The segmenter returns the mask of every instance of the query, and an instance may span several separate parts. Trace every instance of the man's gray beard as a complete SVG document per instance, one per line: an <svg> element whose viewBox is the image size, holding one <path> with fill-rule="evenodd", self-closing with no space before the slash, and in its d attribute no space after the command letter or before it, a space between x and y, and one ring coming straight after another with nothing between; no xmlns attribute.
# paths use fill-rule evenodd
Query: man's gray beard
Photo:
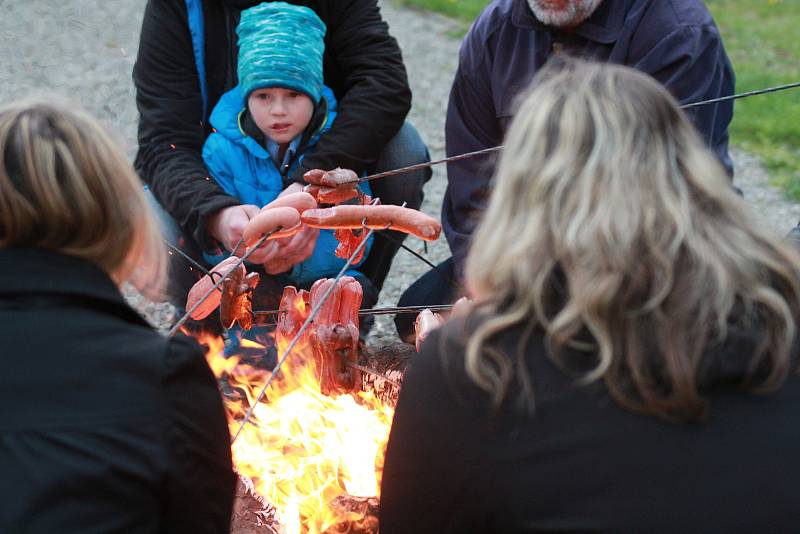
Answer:
<svg viewBox="0 0 800 534"><path fill-rule="evenodd" d="M563 8L553 8L548 6L541 0L527 0L530 8L536 18L544 24L557 27L573 27L578 25L588 18L598 7L602 0L571 0L568 6Z"/></svg>

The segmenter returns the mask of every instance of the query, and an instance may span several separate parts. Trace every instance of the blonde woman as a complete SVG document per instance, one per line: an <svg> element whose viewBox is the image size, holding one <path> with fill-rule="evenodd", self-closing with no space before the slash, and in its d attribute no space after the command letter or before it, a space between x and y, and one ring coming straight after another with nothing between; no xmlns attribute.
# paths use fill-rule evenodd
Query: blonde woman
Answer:
<svg viewBox="0 0 800 534"><path fill-rule="evenodd" d="M217 389L199 346L186 338L167 339L157 333L125 303L117 284L130 279L146 290L156 290L163 279L164 250L137 177L122 152L93 118L69 105L30 100L0 108L0 345L0 474L0 532L228 532L234 484L225 419Z"/></svg>
<svg viewBox="0 0 800 534"><path fill-rule="evenodd" d="M800 392L795 365L799 296L798 258L781 240L760 228L669 92L644 74L619 66L577 63L544 73L521 104L505 142L490 202L467 261L466 280L476 303L468 318L451 322L427 340L405 380L388 445L382 491L381 533L598 531L609 532L796 532L800 511L795 485L800 476Z"/></svg>

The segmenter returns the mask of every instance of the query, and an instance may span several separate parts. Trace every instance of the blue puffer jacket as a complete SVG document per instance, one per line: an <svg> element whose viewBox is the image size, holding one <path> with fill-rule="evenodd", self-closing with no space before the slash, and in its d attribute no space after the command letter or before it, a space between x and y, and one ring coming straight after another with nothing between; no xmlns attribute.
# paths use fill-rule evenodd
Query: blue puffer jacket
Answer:
<svg viewBox="0 0 800 534"><path fill-rule="evenodd" d="M227 193L238 198L242 203L263 206L275 199L281 193L283 182L280 171L267 150L254 139L244 133L240 121L244 109L241 93L238 86L223 95L213 110L210 119L214 132L207 139L203 148L203 158L212 176ZM293 282L299 285L306 285L318 279L336 275L346 262L334 255L338 244L331 230L321 230L316 246L310 258L294 266L289 276ZM329 129L336 115L336 100L329 87L324 87L322 97L327 101L328 113L323 125L299 151L287 172L291 173L305 155L313 150L321 134ZM206 260L213 264L225 258L228 254L214 256L206 255ZM366 193L370 194L369 186L366 182L359 187ZM372 237L366 245L365 259L370 250ZM352 276L364 276L352 269L348 274Z"/></svg>

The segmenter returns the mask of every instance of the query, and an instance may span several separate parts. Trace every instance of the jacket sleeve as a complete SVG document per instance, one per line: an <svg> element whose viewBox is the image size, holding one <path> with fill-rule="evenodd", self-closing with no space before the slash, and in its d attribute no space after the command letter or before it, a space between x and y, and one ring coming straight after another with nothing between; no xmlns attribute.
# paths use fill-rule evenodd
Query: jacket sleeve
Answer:
<svg viewBox="0 0 800 534"><path fill-rule="evenodd" d="M212 241L204 232L204 218L223 208L238 204L236 199L228 195L213 181L207 179L208 172L202 159L201 152L205 136L201 96L184 2L175 0L149 0L145 9L137 59L133 70L137 107L140 115L138 134L139 149L135 164L137 170L159 201L183 229L191 234L198 243L207 248L212 247Z"/></svg>
<svg viewBox="0 0 800 534"><path fill-rule="evenodd" d="M202 156L211 177L224 191L236 191L233 172L228 163L232 161L232 157L228 157L228 148L219 133L212 133L207 139L203 147Z"/></svg>
<svg viewBox="0 0 800 534"><path fill-rule="evenodd" d="M328 47L343 80L343 93L339 96L338 115L330 130L322 135L313 154L308 155L291 175L292 180L302 181L302 176L307 170L315 168L330 169L338 166L351 169L360 174L376 161L383 148L402 126L411 105L411 94L400 49L395 39L389 35L387 24L382 20L376 0L332 0L329 6L331 17L328 26Z"/></svg>
<svg viewBox="0 0 800 534"><path fill-rule="evenodd" d="M169 340L163 387L164 432L169 462L162 532L218 533L229 532L236 478L233 473L227 424L219 392L199 346L194 340L181 336Z"/></svg>
<svg viewBox="0 0 800 534"><path fill-rule="evenodd" d="M451 90L446 117L445 132L447 157L501 145L503 135L492 98L491 88L488 84L490 75L471 31L462 45L459 64ZM457 276L461 276L472 234L488 201L490 182L494 169L495 155L486 155L447 163L447 186L442 207L442 218L443 228L454 259Z"/></svg>
<svg viewBox="0 0 800 534"><path fill-rule="evenodd" d="M681 26L670 32L631 66L652 76L669 89L682 105L732 95L734 91L735 80L733 71L724 49L720 35L712 24ZM733 101L690 108L686 110L704 140L727 170L733 177L733 163L728 150L729 139L728 127L733 115Z"/></svg>

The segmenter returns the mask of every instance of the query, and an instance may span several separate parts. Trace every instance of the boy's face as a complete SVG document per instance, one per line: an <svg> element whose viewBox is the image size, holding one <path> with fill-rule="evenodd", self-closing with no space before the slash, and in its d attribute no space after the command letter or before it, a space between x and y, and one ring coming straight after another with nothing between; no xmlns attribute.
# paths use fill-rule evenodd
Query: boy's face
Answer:
<svg viewBox="0 0 800 534"><path fill-rule="evenodd" d="M286 144L303 132L310 122L314 108L313 100L305 94L291 89L281 88L262 88L252 92L248 98L248 108L259 129L270 139L279 144Z"/></svg>

